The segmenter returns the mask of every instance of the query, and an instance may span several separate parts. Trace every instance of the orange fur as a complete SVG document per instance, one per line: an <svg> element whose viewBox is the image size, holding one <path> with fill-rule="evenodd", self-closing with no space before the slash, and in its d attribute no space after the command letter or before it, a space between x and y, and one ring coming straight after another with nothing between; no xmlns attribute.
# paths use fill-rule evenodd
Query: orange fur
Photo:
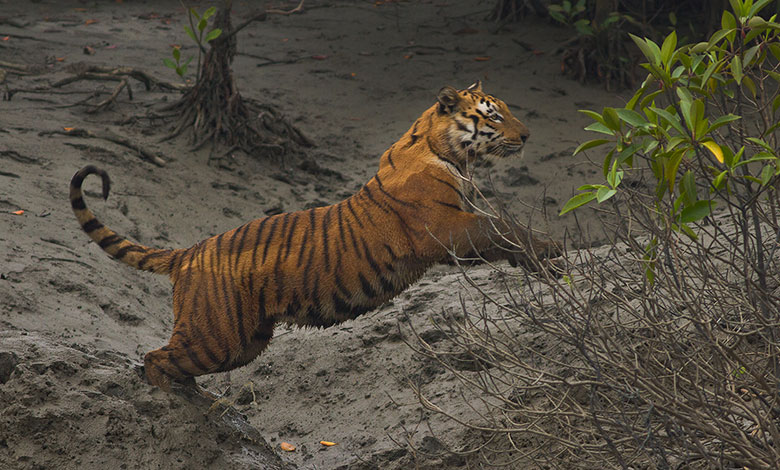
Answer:
<svg viewBox="0 0 780 470"><path fill-rule="evenodd" d="M77 219L89 236L112 256L135 268L169 275L173 285L174 328L169 344L145 355L145 371L148 382L168 390L171 380L186 381L203 374L232 370L253 360L270 342L276 322L286 322L302 326L327 327L358 316L373 309L402 292L432 265L449 261L452 253L462 257L477 256L490 260L528 261L537 256L554 256L559 252L556 244L535 239L525 228L466 211L461 173L477 159L492 155L501 157L521 153L529 133L502 101L485 94L477 84L461 92L447 86L438 94L438 102L422 114L409 131L383 154L377 174L356 194L338 204L258 219L185 249L159 250L133 243L104 227L84 204L81 186L86 175L97 174L103 178L103 196L107 198L110 182L105 172L90 165L75 174L70 184L70 200ZM496 233L495 227L502 229L504 237Z"/></svg>

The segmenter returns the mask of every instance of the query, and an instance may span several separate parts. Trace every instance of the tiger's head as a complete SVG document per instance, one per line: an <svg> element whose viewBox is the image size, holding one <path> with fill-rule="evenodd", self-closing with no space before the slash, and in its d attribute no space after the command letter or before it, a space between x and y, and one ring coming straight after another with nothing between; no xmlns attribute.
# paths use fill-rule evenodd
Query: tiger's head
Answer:
<svg viewBox="0 0 780 470"><path fill-rule="evenodd" d="M526 141L530 134L528 128L514 116L504 102L482 91L480 81L461 91L449 86L440 89L437 99L436 112L442 119L439 135L449 152L449 157L460 164L467 164L485 158L522 157Z"/></svg>

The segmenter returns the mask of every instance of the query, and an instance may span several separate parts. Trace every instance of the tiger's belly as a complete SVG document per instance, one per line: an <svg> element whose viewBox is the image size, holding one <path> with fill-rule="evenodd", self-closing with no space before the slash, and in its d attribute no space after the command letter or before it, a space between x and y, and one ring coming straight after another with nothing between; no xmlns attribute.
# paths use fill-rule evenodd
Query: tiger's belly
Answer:
<svg viewBox="0 0 780 470"><path fill-rule="evenodd" d="M336 266L336 270L331 274L318 277L307 298L292 295L286 305L280 304L275 306L273 317L278 321L300 326L321 327L325 328L357 317L373 310L398 295L420 278L431 264L411 257L406 257L397 260L378 272L372 269L354 272L347 268ZM301 285L312 284L311 276L302 272L297 274Z"/></svg>

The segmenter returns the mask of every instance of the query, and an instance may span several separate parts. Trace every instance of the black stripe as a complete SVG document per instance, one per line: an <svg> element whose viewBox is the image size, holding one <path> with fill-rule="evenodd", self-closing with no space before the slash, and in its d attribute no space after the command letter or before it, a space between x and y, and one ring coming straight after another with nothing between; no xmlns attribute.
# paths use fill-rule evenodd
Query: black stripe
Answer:
<svg viewBox="0 0 780 470"><path fill-rule="evenodd" d="M414 123L410 136L410 141L406 148L410 148L411 146L415 144L419 137L419 136L415 135L419 123L419 119Z"/></svg>
<svg viewBox="0 0 780 470"><path fill-rule="evenodd" d="M121 259L129 252L143 252L147 250L139 245L131 244L124 247L117 251L118 252L112 256L117 259Z"/></svg>
<svg viewBox="0 0 780 470"><path fill-rule="evenodd" d="M188 357L195 367L197 367L201 372L205 372L210 369L198 358L195 350L187 345L185 345L184 348L186 353Z"/></svg>
<svg viewBox="0 0 780 470"><path fill-rule="evenodd" d="M367 261L372 270L378 275L381 275L382 272L379 266L371 255L368 245L364 239L361 239L362 244Z"/></svg>
<svg viewBox="0 0 780 470"><path fill-rule="evenodd" d="M355 234L351 226L351 225L348 224L347 226L350 236L353 248L355 251L358 257L358 259L362 259L362 254L361 256L360 251L357 243Z"/></svg>
<svg viewBox="0 0 780 470"><path fill-rule="evenodd" d="M374 199L373 195L370 189L366 184L363 188L362 194L363 193L364 193L368 199L370 201L378 207L384 212L388 214L390 214L390 212L387 207L386 207L378 202L378 201ZM371 221L373 225L377 225L372 221Z"/></svg>
<svg viewBox="0 0 780 470"><path fill-rule="evenodd" d="M219 269L221 266L221 255L222 257L221 248L221 244L225 234L224 232L216 237L216 245L214 250L215 258L215 262L213 268Z"/></svg>
<svg viewBox="0 0 780 470"><path fill-rule="evenodd" d="M465 132L470 132L470 130L462 123L456 119L455 120L456 124L458 129Z"/></svg>
<svg viewBox="0 0 780 470"><path fill-rule="evenodd" d="M377 181L380 190L385 196L389 198L393 201L402 205L409 207L417 207L417 204L399 199L394 196L386 191L383 186L380 179L378 174L374 177Z"/></svg>
<svg viewBox="0 0 780 470"><path fill-rule="evenodd" d="M479 127L478 125L480 120L479 116L471 115L467 117L469 117L473 122L474 124L474 130L472 135L472 139L476 139Z"/></svg>
<svg viewBox="0 0 780 470"><path fill-rule="evenodd" d="M352 198L348 198L346 202L348 210L351 212L356 222L361 229L364 228L364 227L360 219L352 206Z"/></svg>
<svg viewBox="0 0 780 470"><path fill-rule="evenodd" d="M187 377L193 376L192 372L185 369L179 364L178 360L174 358L175 351L169 351L167 355L169 363L173 365L180 373L180 375ZM172 376L170 373L166 375Z"/></svg>
<svg viewBox="0 0 780 470"><path fill-rule="evenodd" d="M395 165L392 158L392 146L388 151L388 161L390 165L393 169L396 169Z"/></svg>
<svg viewBox="0 0 780 470"><path fill-rule="evenodd" d="M266 314L265 295L265 284L260 289L258 296L258 307L259 317L261 320L265 319Z"/></svg>
<svg viewBox="0 0 780 470"><path fill-rule="evenodd" d="M279 218L278 216L274 216L274 221L273 221L269 230L269 234L265 238L265 242L264 240L265 245L261 262L261 265L265 263L268 252L277 226L278 226Z"/></svg>
<svg viewBox="0 0 780 470"><path fill-rule="evenodd" d="M291 224L289 230L286 242L284 257L285 261L289 255L291 250L291 246L292 238L295 232L295 229L299 219L300 214L297 212L293 214L293 219Z"/></svg>
<svg viewBox="0 0 780 470"><path fill-rule="evenodd" d="M255 239L253 243L252 258L252 264L254 265L256 264L257 252L260 246L261 240L261 236L265 225L270 218L271 217L267 217L262 220L257 228L257 233Z"/></svg>
<svg viewBox="0 0 780 470"><path fill-rule="evenodd" d="M303 261L303 254L306 247L306 243L309 235L309 230L307 229L304 233L303 238L301 242L300 248L297 259L296 267L300 267Z"/></svg>
<svg viewBox="0 0 780 470"><path fill-rule="evenodd" d="M361 285L364 294L369 298L374 298L378 294L374 290L365 276L361 272L358 275Z"/></svg>
<svg viewBox="0 0 780 470"><path fill-rule="evenodd" d="M462 212L462 208L458 205L457 205L447 202L437 200L433 200L433 202Z"/></svg>
<svg viewBox="0 0 780 470"><path fill-rule="evenodd" d="M291 295L291 299L287 306L285 310L285 315L289 317L294 317L296 313L300 308L300 303L298 299L297 292L293 291ZM270 337L267 339L270 340Z"/></svg>
<svg viewBox="0 0 780 470"><path fill-rule="evenodd" d="M349 304L335 292L332 295L334 307L334 311L337 313L348 313L352 310Z"/></svg>
<svg viewBox="0 0 780 470"><path fill-rule="evenodd" d="M342 251L345 252L347 251L347 247L346 243L345 234L343 223L343 204L337 204L337 218L339 230L340 238L342 246Z"/></svg>
<svg viewBox="0 0 780 470"><path fill-rule="evenodd" d="M119 243L124 239L115 234L109 236L102 239L98 244L100 247L104 249L115 244Z"/></svg>
<svg viewBox="0 0 780 470"><path fill-rule="evenodd" d="M137 264L137 268L141 270L145 270L145 266L147 262L148 261L152 258L159 257L166 253L163 251L153 251L149 250L151 251L145 255L139 260Z"/></svg>
<svg viewBox="0 0 780 470"><path fill-rule="evenodd" d="M345 287L341 278L341 272L337 271L336 270L335 277L335 281L337 288L341 293L347 297L351 297L351 292Z"/></svg>
<svg viewBox="0 0 780 470"><path fill-rule="evenodd" d="M274 272L274 281L276 284L276 301L279 306L281 306L284 284L283 279L284 277L281 270L281 265L280 261L281 255L281 251L278 251L278 255L275 263Z"/></svg>
<svg viewBox="0 0 780 470"><path fill-rule="evenodd" d="M84 198L80 196L75 199L71 200L71 204L73 209L76 210L82 210L86 209L86 205L83 199Z"/></svg>
<svg viewBox="0 0 780 470"><path fill-rule="evenodd" d="M181 251L173 251L169 260L168 269L168 273L173 273L174 271L178 266L178 261L180 261L182 257L183 256Z"/></svg>
<svg viewBox="0 0 780 470"><path fill-rule="evenodd" d="M236 311L235 320L238 325L238 330L240 342L240 351L244 351L246 347L247 343L247 339L246 335L244 322L243 301L241 295L241 291L237 288L234 287L233 289L235 301L235 305Z"/></svg>
<svg viewBox="0 0 780 470"><path fill-rule="evenodd" d="M236 230L236 234L234 236L238 236L238 233L241 232L240 240L237 248L235 252L236 260L234 269L238 270L239 263L241 258L241 254L243 250L248 232L249 232L250 223L248 223L243 225Z"/></svg>
<svg viewBox="0 0 780 470"><path fill-rule="evenodd" d="M102 223L101 223L94 217L82 225L82 229L87 233L91 233L92 232L100 229L104 227Z"/></svg>
<svg viewBox="0 0 780 470"><path fill-rule="evenodd" d="M456 186L449 182L435 176L433 178L437 181L449 187L454 191L457 193L460 198L464 198L460 190Z"/></svg>
<svg viewBox="0 0 780 470"><path fill-rule="evenodd" d="M384 246L384 247L390 256L392 260L396 260L398 258L394 252L392 248L389 244L385 243Z"/></svg>
<svg viewBox="0 0 780 470"><path fill-rule="evenodd" d="M303 285L304 295L311 295L308 283L311 272L311 268L314 256L315 248L314 244L311 246L304 270L303 279Z"/></svg>
<svg viewBox="0 0 780 470"><path fill-rule="evenodd" d="M322 235L324 254L325 271L326 273L330 271L330 264L328 242L329 222L331 211L334 206L329 206L326 212L323 220Z"/></svg>
<svg viewBox="0 0 780 470"><path fill-rule="evenodd" d="M198 339L199 337L199 343L204 351L207 357L211 362L211 366L216 366L222 362L210 348L208 345L207 340L202 331L198 327L194 321L190 326ZM210 367L203 370L211 370Z"/></svg>

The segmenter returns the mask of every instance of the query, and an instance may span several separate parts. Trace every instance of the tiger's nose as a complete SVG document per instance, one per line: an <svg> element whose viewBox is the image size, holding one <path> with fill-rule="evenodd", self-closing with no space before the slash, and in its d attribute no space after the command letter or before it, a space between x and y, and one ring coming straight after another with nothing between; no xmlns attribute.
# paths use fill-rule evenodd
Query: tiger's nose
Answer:
<svg viewBox="0 0 780 470"><path fill-rule="evenodd" d="M527 140L529 136L529 134L527 133L522 135L521 134L521 139L524 144Z"/></svg>

